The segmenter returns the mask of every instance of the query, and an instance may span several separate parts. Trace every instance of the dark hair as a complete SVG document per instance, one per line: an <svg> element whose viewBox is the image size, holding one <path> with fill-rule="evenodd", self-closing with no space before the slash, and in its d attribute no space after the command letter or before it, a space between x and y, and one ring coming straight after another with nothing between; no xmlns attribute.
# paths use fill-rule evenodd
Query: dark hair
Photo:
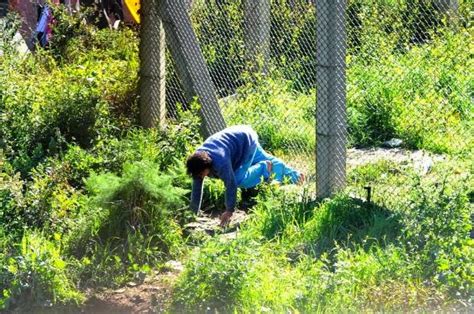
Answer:
<svg viewBox="0 0 474 314"><path fill-rule="evenodd" d="M207 152L203 151L196 151L195 153L189 156L186 162L187 172L189 174L195 177L202 173L205 169L210 169L212 164L212 160Z"/></svg>

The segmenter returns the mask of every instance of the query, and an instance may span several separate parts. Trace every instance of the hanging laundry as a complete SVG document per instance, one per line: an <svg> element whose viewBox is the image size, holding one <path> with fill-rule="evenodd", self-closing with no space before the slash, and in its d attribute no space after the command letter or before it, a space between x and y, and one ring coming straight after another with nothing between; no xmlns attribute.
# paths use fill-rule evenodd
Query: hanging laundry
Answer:
<svg viewBox="0 0 474 314"><path fill-rule="evenodd" d="M46 47L49 43L51 39L52 35L52 24L54 23L54 19L51 10L50 6L43 6L40 17L37 26L35 30L35 34L33 40L34 45L37 41L41 47Z"/></svg>

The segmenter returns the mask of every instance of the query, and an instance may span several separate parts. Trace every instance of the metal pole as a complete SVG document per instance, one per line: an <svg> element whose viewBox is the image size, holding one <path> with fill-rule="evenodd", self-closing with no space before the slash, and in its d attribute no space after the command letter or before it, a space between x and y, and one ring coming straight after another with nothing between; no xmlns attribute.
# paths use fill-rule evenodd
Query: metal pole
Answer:
<svg viewBox="0 0 474 314"><path fill-rule="evenodd" d="M165 50L166 46L165 33L161 20L158 13L158 9L155 0L142 0L141 7L140 54L140 118L142 126L147 128L158 127L164 127L166 120L165 90L166 72L166 67Z"/></svg>
<svg viewBox="0 0 474 314"><path fill-rule="evenodd" d="M345 20L346 0L318 0L316 4L317 24L317 39L316 43L317 65L317 105L317 129L316 154L317 198L323 198L328 197L345 187L346 179L346 134L347 130L346 113L346 84L345 71L346 37Z"/></svg>

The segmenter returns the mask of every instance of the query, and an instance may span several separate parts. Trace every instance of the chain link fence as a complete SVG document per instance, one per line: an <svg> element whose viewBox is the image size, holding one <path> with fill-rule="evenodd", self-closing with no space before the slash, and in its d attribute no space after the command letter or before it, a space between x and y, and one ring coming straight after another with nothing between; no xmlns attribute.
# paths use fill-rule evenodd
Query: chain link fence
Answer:
<svg viewBox="0 0 474 314"><path fill-rule="evenodd" d="M471 1L439 0L408 0L402 1L380 0L355 0L333 1L311 0L216 0L173 1L159 0L169 50L166 65L166 101L169 117L173 118L177 102L185 104L195 95L212 105L202 105L209 119L204 121L211 133L227 125L250 123L258 133L264 148L307 174L311 181L316 181L319 196L326 196L344 187L346 182L346 148L350 147L348 166L361 163L350 158L363 158L361 151L375 147L400 145L407 149L423 149L440 153L456 149L442 134L457 139L457 129L465 127L472 116L472 59L466 57L472 53L472 5ZM186 18L190 19L190 28L183 27ZM447 126L454 118L456 127ZM457 41L465 41L465 45L457 45ZM358 194L366 193L359 187Z"/></svg>
<svg viewBox="0 0 474 314"><path fill-rule="evenodd" d="M447 162L452 156L465 154L472 146L472 114L473 105L472 18L473 2L452 0L370 1L357 0L347 2L347 100L348 132L348 183L351 193L366 198L370 192L373 201L382 205L392 199L400 199L412 192L407 182L425 177L437 166Z"/></svg>

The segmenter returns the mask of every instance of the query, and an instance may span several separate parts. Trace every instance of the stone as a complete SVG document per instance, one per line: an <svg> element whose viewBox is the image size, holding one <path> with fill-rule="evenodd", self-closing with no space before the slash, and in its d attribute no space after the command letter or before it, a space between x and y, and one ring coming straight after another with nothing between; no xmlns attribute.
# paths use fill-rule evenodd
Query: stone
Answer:
<svg viewBox="0 0 474 314"><path fill-rule="evenodd" d="M395 148L399 147L403 144L403 140L397 138L393 138L387 141L383 142L382 146L390 148Z"/></svg>

